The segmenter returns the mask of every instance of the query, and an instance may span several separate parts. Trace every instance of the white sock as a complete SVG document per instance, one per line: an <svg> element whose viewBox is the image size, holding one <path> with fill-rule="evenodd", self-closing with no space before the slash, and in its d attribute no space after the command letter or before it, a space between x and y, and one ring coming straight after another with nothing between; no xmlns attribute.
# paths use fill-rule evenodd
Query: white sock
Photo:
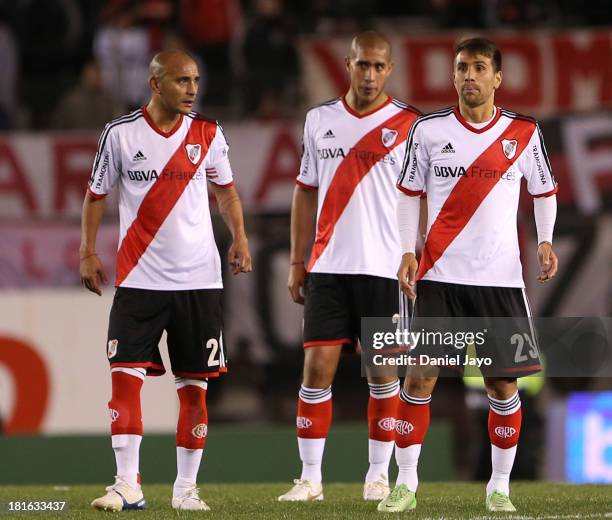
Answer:
<svg viewBox="0 0 612 520"><path fill-rule="evenodd" d="M300 479L307 480L320 483L322 480L322 475L321 468L326 438L316 438L312 439L308 438L298 438L298 445L300 457L302 464L302 471Z"/></svg>
<svg viewBox="0 0 612 520"><path fill-rule="evenodd" d="M173 497L181 497L187 490L196 484L197 476L201 461L203 449L190 449L182 447L176 447L177 461L177 475L173 489Z"/></svg>
<svg viewBox="0 0 612 520"><path fill-rule="evenodd" d="M365 478L365 482L372 482L378 480L381 475L388 481L388 470L391 457L393 453L394 441L381 441L372 439L368 439L368 454L369 468Z"/></svg>
<svg viewBox="0 0 612 520"><path fill-rule="evenodd" d="M499 491L509 496L509 485L510 475L513 465L517 449L517 446L505 449L492 445L492 450L491 454L492 462L492 475L486 487L486 494L489 495L494 491Z"/></svg>
<svg viewBox="0 0 612 520"><path fill-rule="evenodd" d="M396 485L405 484L409 490L415 492L417 491L418 483L417 467L422 445L420 444L414 444L403 448L401 448L396 445L395 450L395 456L399 471Z"/></svg>
<svg viewBox="0 0 612 520"><path fill-rule="evenodd" d="M139 487L138 481L139 465L139 449L142 438L140 435L128 434L111 435L112 445L115 455L117 470L117 475L123 479L131 486L135 488Z"/></svg>

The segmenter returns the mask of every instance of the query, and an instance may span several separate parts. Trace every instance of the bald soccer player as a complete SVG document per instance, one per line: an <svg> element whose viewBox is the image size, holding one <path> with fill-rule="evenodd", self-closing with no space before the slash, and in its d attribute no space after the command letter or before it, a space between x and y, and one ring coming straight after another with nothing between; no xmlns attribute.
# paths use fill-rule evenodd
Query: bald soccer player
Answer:
<svg viewBox="0 0 612 520"><path fill-rule="evenodd" d="M290 490L279 497L279 501L307 501L323 499L322 474L321 468L325 443L332 420L332 386L343 345L356 344L360 336L361 317L392 317L398 310L397 266L401 256L400 239L395 216L396 199L395 184L401 170L408 132L420 112L386 94L385 84L394 67L388 38L376 31L365 31L354 38L345 61L350 84L345 95L312 108L307 114L304 129L302 161L293 197L291 224L291 253L288 286L293 301L304 305L304 368L297 409L297 440L303 471ZM365 477L363 496L364 500L381 500L388 495L388 466L393 451L394 423L399 391L399 383L396 373L368 378L370 398L367 405L369 469ZM314 234L314 243L307 265L305 255ZM312 229L316 216L316 235Z"/></svg>
<svg viewBox="0 0 612 520"><path fill-rule="evenodd" d="M139 449L143 433L140 393L146 375L162 375L165 371L158 346L163 330L167 332L168 351L180 404L176 438L177 472L171 504L175 510L208 510L195 485L207 434L206 388L208 380L227 371L221 308L222 286L220 256L214 239L208 202L209 183L225 222L234 237L228 252L232 274L251 272L251 261L240 200L233 183L233 176L228 157L228 145L219 124L192 111L198 90L199 75L197 65L191 57L181 52L163 52L153 57L150 67L151 100L146 106L107 124L100 138L91 177L82 210L82 237L80 249L80 279L88 290L99 295L106 280L105 270L96 252L96 234L104 212L105 198L116 184L119 191L120 234L117 258L116 290L110 314L106 352L111 368L112 396L109 402L112 442L117 468L114 484L106 488L107 493L91 503L95 509L115 511L145 509L145 499L140 485Z"/></svg>

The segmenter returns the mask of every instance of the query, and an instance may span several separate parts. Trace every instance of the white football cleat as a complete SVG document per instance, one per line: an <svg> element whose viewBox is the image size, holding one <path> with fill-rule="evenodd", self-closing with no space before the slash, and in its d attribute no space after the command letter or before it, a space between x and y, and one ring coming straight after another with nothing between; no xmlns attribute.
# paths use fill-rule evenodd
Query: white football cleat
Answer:
<svg viewBox="0 0 612 520"><path fill-rule="evenodd" d="M278 497L278 501L320 501L324 499L322 485L320 482L315 482L308 480L294 479L294 486L286 493Z"/></svg>
<svg viewBox="0 0 612 520"><path fill-rule="evenodd" d="M363 488L363 499L367 501L377 501L379 502L383 500L389 495L390 491L388 480L381 474L379 478L375 481L370 482L366 481Z"/></svg>
<svg viewBox="0 0 612 520"><path fill-rule="evenodd" d="M100 510L118 512L124 510L140 510L145 509L146 502L140 484L136 489L127 483L123 478L117 475L114 484L105 488L107 492L104 496L98 498L92 501L91 506L96 509Z"/></svg>
<svg viewBox="0 0 612 520"><path fill-rule="evenodd" d="M199 490L195 485L186 491L181 497L172 497L172 508L176 510L191 511L210 511L210 507L199 497Z"/></svg>

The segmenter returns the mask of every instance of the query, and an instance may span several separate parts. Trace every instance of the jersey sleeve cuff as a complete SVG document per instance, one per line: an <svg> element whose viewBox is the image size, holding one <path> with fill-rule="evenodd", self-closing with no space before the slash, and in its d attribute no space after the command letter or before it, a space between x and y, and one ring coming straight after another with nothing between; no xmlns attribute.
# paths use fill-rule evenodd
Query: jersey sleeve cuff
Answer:
<svg viewBox="0 0 612 520"><path fill-rule="evenodd" d="M396 186L401 192L409 196L418 196L420 197L424 195L424 192L421 190L415 191L405 188L398 183Z"/></svg>
<svg viewBox="0 0 612 520"><path fill-rule="evenodd" d="M98 200L106 197L108 195L106 194L98 194L94 192L89 188L87 188L87 191L93 199Z"/></svg>
<svg viewBox="0 0 612 520"><path fill-rule="evenodd" d="M317 190L318 188L318 186L314 186L306 184L298 180L296 180L296 184L300 187L307 190Z"/></svg>
<svg viewBox="0 0 612 520"><path fill-rule="evenodd" d="M551 191L540 194L532 194L533 197L536 198L548 197L554 195L558 192L558 186L554 186L556 187L552 190Z"/></svg>
<svg viewBox="0 0 612 520"><path fill-rule="evenodd" d="M229 183L225 184L219 184L212 181L209 182L211 182L216 186L220 188L229 188L233 186L234 186L234 181L230 181Z"/></svg>

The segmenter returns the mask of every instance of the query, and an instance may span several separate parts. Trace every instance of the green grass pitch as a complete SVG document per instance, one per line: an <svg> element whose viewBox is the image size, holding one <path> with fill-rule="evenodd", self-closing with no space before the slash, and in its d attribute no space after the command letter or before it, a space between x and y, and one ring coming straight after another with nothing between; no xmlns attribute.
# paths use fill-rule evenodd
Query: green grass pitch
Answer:
<svg viewBox="0 0 612 520"><path fill-rule="evenodd" d="M143 512L127 512L117 514L122 518L176 519L180 517L206 517L212 519L348 519L353 520L397 517L398 515L377 513L375 502L366 502L361 499L361 485L333 483L324 486L325 498L324 502L292 504L276 502L275 497L289 489L286 484L249 484L203 485L200 493L211 507L211 512L177 514L170 507L171 485L147 485L143 487L147 501L147 510ZM399 515L406 518L437 520L502 518L507 519L546 519L553 520L589 518L596 519L612 518L612 487L606 486L516 482L512 486L512 498L518 512L513 514L487 513L484 508L484 483L422 483L417 496L418 503L417 510ZM1 519L19 518L98 519L115 514L93 511L89 505L90 501L104 492L104 486L88 486L55 487L49 486L4 486L0 489ZM63 513L7 514L7 501L42 500L67 500L68 511Z"/></svg>

